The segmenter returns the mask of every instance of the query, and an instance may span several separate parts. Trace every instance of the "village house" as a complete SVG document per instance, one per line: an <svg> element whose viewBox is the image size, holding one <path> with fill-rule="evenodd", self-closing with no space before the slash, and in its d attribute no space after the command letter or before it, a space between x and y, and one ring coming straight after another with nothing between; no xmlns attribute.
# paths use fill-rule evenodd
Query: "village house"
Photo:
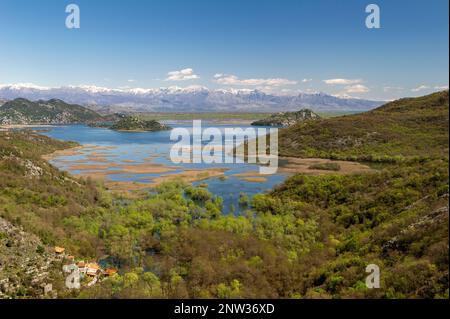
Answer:
<svg viewBox="0 0 450 319"><path fill-rule="evenodd" d="M92 263L88 263L86 266L86 273L87 275L92 277L97 276L100 272L100 267L97 263L93 262Z"/></svg>
<svg viewBox="0 0 450 319"><path fill-rule="evenodd" d="M83 261L79 261L77 264L79 272L83 275L86 274L87 269L86 267L86 263Z"/></svg>
<svg viewBox="0 0 450 319"><path fill-rule="evenodd" d="M65 248L57 246L55 246L54 249L55 253L59 255L63 254L65 252Z"/></svg>
<svg viewBox="0 0 450 319"><path fill-rule="evenodd" d="M74 269L77 270L78 275L80 281L87 276L88 280L86 284L89 287L94 285L101 280L102 276L106 276L108 277L112 276L117 273L117 269L109 268L104 271L96 261L90 262L86 262L82 260L75 262L73 258L68 258L73 256L69 256L65 258L72 261L71 264L62 266L65 273L72 273ZM72 286L68 288L73 288Z"/></svg>

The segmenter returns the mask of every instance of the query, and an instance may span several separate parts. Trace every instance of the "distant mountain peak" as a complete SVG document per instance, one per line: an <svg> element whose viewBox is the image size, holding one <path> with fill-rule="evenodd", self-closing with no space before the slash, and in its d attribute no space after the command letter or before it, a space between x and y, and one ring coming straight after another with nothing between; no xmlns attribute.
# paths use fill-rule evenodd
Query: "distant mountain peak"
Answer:
<svg viewBox="0 0 450 319"><path fill-rule="evenodd" d="M196 85L185 87L174 86L148 89L142 88L121 88L113 89L91 85L69 86L49 88L28 83L0 85L0 99L10 100L15 98L22 97L34 101L56 99L87 106L113 107L117 109L124 108L128 110L143 111L203 112L219 111L224 112L243 111L266 112L293 111L302 108L309 108L315 111L364 111L372 109L383 104L383 102L343 97L332 96L322 92L278 95L269 93L256 89L210 89L206 87Z"/></svg>

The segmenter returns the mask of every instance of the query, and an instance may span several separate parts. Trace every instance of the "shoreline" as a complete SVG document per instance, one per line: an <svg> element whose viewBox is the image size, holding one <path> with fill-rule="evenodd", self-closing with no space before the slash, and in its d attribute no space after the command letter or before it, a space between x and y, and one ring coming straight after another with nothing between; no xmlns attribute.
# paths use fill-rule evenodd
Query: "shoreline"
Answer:
<svg viewBox="0 0 450 319"><path fill-rule="evenodd" d="M67 169L62 169L52 162L51 164L77 178L90 178L104 183L106 187L113 191L126 192L139 191L153 188L164 182L179 179L187 183L191 183L215 177L223 176L228 169L224 168L200 169L186 168L148 162L129 162L132 160L124 160L117 163L102 157L100 162L96 156L90 157L90 152L94 152L99 150L114 149L114 146L106 146L91 144L79 145L65 149L56 151L52 153L43 155L42 158L48 162L55 160L67 166ZM118 181L110 179L108 175L124 175L127 174L131 175L136 174L160 174L159 176L151 177L144 177L136 180L124 181ZM82 155L87 157L86 160L82 159L71 160L65 159L57 160L58 157L76 156ZM79 171L79 173L73 173L73 171ZM178 170L181 172L172 173Z"/></svg>
<svg viewBox="0 0 450 319"><path fill-rule="evenodd" d="M49 161L61 156L69 156L84 155L89 157L85 160L61 160L68 168L63 170L76 177L81 178L91 178L103 182L107 188L112 191L127 192L139 191L153 188L164 182L174 180L181 180L187 183L191 183L212 178L218 178L224 175L228 168L193 169L148 162L144 163L140 162L131 163L127 162L116 163L110 160L104 159L95 163L95 158L91 161L88 154L85 153L86 150L93 151L100 149L110 149L114 147L87 144L77 146L67 149L54 152L43 156L45 160ZM280 159L287 161L287 164L279 167L276 174L282 174L288 177L296 174L313 175L338 175L361 174L373 172L375 170L366 165L357 162L339 161L317 158L303 158L280 157ZM256 183L263 183L267 181L267 176L259 174L257 172L250 171L231 175L247 182ZM133 174L160 174L156 176L143 177L127 181L118 181L110 178L111 175L125 175L127 174L132 178ZM328 163L336 163L341 167L338 171L310 168L314 164L325 164ZM71 173L78 170L78 173ZM173 173L178 170L180 172Z"/></svg>
<svg viewBox="0 0 450 319"><path fill-rule="evenodd" d="M0 130L4 130L20 128L39 128L54 127L68 125L70 124L8 124L6 125L0 125Z"/></svg>
<svg viewBox="0 0 450 319"><path fill-rule="evenodd" d="M147 160L137 161L130 159L115 159L113 154L108 154L104 151L117 149L116 145L82 144L41 156L59 169L79 178L90 178L101 181L112 191L130 192L154 188L164 182L177 179L190 183L212 178L221 178L229 169L216 167L195 169L187 167L165 164L158 164L153 161L156 154ZM319 158L307 158L285 157L279 156L278 160L285 163L279 165L277 171L273 175L283 175L287 178L295 174L314 175L341 175L370 173L376 170L359 162L343 161ZM243 173L230 175L243 181L253 183L262 183L267 182L269 176L249 171ZM338 164L339 170L315 169L313 165ZM136 174L148 174L149 176L140 177ZM121 175L128 175L123 181Z"/></svg>

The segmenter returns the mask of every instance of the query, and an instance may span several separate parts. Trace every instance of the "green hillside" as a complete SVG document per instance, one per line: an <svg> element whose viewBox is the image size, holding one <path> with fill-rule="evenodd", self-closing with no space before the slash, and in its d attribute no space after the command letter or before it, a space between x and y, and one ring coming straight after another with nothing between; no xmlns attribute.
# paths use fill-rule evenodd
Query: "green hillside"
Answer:
<svg viewBox="0 0 450 319"><path fill-rule="evenodd" d="M321 117L315 113L311 110L307 109L302 109L295 112L282 112L276 113L264 119L258 120L252 123L252 125L259 126L290 126L296 124L300 122L312 120L316 120Z"/></svg>
<svg viewBox="0 0 450 319"><path fill-rule="evenodd" d="M8 102L0 106L0 124L59 124L82 123L93 121L101 120L102 118L99 114L79 105L65 103L63 100L53 99L46 101L38 101L34 102L23 98L19 98Z"/></svg>
<svg viewBox="0 0 450 319"><path fill-rule="evenodd" d="M280 132L279 138L280 154L286 156L336 158L341 159L387 161L408 157L445 157L449 150L449 105L448 90L418 98L411 98L394 101L372 111L364 113L300 123Z"/></svg>
<svg viewBox="0 0 450 319"><path fill-rule="evenodd" d="M44 298L42 284L52 283L55 291L64 285L61 261L54 256L53 246L57 244L68 247L73 253L83 252L91 255L95 254L95 248L90 242L96 238L82 231L69 235L63 221L68 217L79 215L97 203L98 191L92 183L76 179L58 170L40 157L44 154L74 146L75 143L57 141L44 136L25 132L0 132L0 274L0 298Z"/></svg>

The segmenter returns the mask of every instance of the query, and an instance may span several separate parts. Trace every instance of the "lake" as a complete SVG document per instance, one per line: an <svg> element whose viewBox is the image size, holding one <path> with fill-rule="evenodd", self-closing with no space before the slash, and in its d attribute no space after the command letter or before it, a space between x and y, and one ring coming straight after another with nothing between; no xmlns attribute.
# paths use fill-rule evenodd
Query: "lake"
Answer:
<svg viewBox="0 0 450 319"><path fill-rule="evenodd" d="M267 191L285 180L288 174L280 172L272 175L259 175L259 165L246 163L235 163L231 164L219 163L208 164L204 163L173 163L170 158L170 151L176 141L170 141L170 131L150 132L121 132L103 128L95 128L82 125L50 126L47 131L40 133L50 137L61 140L77 142L85 146L77 151L59 155L50 159L51 163L60 169L65 170L75 175L102 177L108 181L114 182L124 188L133 189L156 184L176 175L184 177L194 185L203 185L212 193L223 198L225 214L232 211L236 214L240 212L238 201L241 192L245 193L250 197L255 194ZM222 132L227 128L248 128L250 125L222 124L211 122L202 122L203 129L210 127L219 128ZM192 123L180 122L168 122L169 126L186 128L192 132Z"/></svg>

